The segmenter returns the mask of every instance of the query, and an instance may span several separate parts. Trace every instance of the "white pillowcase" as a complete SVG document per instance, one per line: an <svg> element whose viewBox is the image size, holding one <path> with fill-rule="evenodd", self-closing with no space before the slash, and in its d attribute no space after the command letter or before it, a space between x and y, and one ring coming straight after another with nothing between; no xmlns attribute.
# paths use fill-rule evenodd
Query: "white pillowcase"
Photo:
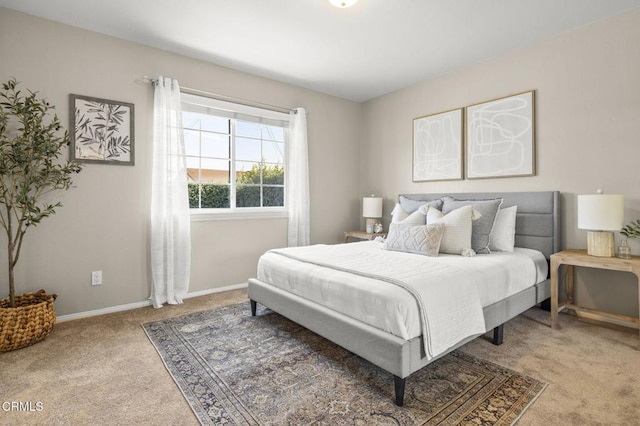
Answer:
<svg viewBox="0 0 640 426"><path fill-rule="evenodd" d="M495 224L495 220L497 213L503 202L503 198L491 199L475 199L459 200L449 196L442 197L444 203L442 211L446 214L464 205L472 205L474 209L478 211L481 216L473 222L472 229L472 247L475 252L480 253L490 253L489 245L491 233Z"/></svg>
<svg viewBox="0 0 640 426"><path fill-rule="evenodd" d="M445 229L440 246L440 252L460 255L464 251L471 249L472 222L473 208L471 205L466 205L450 212L446 215L440 211L434 208L429 208L426 217L427 225L438 223L445 223Z"/></svg>
<svg viewBox="0 0 640 426"><path fill-rule="evenodd" d="M516 222L517 206L514 206L498 210L494 226L490 236L489 249L493 251L497 251L510 252L514 251L515 239L515 228Z"/></svg>
<svg viewBox="0 0 640 426"><path fill-rule="evenodd" d="M426 225L426 220L425 216L426 214L426 208L420 208L409 215L398 202L391 214L392 216L392 223L398 223L416 225Z"/></svg>
<svg viewBox="0 0 640 426"><path fill-rule="evenodd" d="M401 206L398 202L391 213L392 218L391 223L398 223L407 218L409 215Z"/></svg>

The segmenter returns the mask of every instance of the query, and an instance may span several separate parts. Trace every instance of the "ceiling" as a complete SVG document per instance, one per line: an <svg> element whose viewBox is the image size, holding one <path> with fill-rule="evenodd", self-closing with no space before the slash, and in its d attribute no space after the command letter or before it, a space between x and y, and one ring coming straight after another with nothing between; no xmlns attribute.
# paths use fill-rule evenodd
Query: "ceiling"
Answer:
<svg viewBox="0 0 640 426"><path fill-rule="evenodd" d="M640 0L360 0L351 8L337 9L324 0L0 0L0 6L203 60L231 68L355 101L364 101L534 43L640 6Z"/></svg>

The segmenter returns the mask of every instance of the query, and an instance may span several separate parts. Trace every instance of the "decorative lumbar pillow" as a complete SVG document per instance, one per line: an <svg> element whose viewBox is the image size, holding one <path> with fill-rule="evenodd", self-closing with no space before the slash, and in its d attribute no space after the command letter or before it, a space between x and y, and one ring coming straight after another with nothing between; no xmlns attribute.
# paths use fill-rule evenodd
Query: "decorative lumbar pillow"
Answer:
<svg viewBox="0 0 640 426"><path fill-rule="evenodd" d="M425 205L441 210L443 202L439 199L434 200L430 201L423 201L410 199L403 195L399 195L399 203L404 210L409 214L410 214L417 210L422 206Z"/></svg>
<svg viewBox="0 0 640 426"><path fill-rule="evenodd" d="M472 225L472 220L473 210L472 206L468 205L445 214L438 210L430 207L427 212L427 225L441 223L445 225L445 229L440 246L440 252L444 253L460 255L464 251L471 249Z"/></svg>
<svg viewBox="0 0 640 426"><path fill-rule="evenodd" d="M391 223L388 234L383 247L388 250L412 253L434 257L438 255L441 241L445 228L445 224L421 225L416 225L396 223Z"/></svg>
<svg viewBox="0 0 640 426"><path fill-rule="evenodd" d="M495 223L495 219L498 211L503 202L502 198L482 200L458 200L449 196L442 197L443 203L443 207L442 211L446 214L463 206L470 205L480 214L479 218L473 221L471 247L476 253L490 253L489 244L492 231Z"/></svg>
<svg viewBox="0 0 640 426"><path fill-rule="evenodd" d="M517 206L514 206L500 209L497 214L495 224L490 237L489 249L493 251L499 251L510 252L514 251L515 241L515 228L516 222Z"/></svg>

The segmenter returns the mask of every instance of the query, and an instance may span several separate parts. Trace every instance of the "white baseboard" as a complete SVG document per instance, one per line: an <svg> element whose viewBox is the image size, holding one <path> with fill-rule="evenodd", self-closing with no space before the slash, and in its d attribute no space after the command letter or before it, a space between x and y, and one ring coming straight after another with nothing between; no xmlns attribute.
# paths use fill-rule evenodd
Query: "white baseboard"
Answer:
<svg viewBox="0 0 640 426"><path fill-rule="evenodd" d="M56 318L56 322L63 322L83 318L135 309L153 305L149 299L144 301L137 302L105 308L95 310L76 313L67 315L59 316ZM187 293L184 297L184 299L196 297L210 294L233 290L247 287L249 283L241 283L239 284L222 287Z"/></svg>

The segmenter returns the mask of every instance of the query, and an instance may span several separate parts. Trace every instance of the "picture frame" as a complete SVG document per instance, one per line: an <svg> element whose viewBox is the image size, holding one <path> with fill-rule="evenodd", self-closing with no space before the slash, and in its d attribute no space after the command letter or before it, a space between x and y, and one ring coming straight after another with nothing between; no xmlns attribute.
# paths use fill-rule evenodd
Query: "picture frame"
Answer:
<svg viewBox="0 0 640 426"><path fill-rule="evenodd" d="M130 103L74 94L70 94L70 115L71 119L70 132L70 158L78 162L87 163L122 165L135 165L134 122L134 104Z"/></svg>
<svg viewBox="0 0 640 426"><path fill-rule="evenodd" d="M476 104L465 107L465 162L466 166L465 175L467 179L497 178L502 177L534 176L536 172L535 125L535 92L532 90Z"/></svg>
<svg viewBox="0 0 640 426"><path fill-rule="evenodd" d="M413 182L456 180L463 180L463 108L450 110L413 119Z"/></svg>

